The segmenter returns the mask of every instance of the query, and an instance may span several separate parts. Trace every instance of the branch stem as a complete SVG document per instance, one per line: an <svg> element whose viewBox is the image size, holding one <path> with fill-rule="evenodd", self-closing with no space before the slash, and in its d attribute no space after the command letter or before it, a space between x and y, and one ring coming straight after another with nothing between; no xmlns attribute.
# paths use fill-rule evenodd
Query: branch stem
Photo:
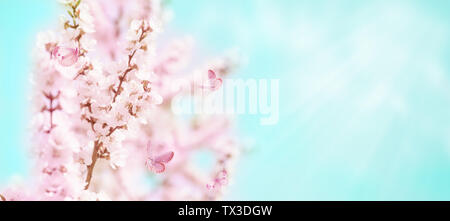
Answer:
<svg viewBox="0 0 450 221"><path fill-rule="evenodd" d="M91 164L87 167L88 171L86 179L86 183L85 190L86 190L89 188L91 181L94 168L99 156L99 154L98 153L101 145L102 144L98 142L100 141L95 141L94 146L94 148L92 156L92 160Z"/></svg>

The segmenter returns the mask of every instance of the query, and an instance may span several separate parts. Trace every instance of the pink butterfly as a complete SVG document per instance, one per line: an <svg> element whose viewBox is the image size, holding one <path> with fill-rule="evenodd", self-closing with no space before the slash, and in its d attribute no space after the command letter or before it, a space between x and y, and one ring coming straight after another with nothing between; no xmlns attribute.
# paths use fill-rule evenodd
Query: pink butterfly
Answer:
<svg viewBox="0 0 450 221"><path fill-rule="evenodd" d="M220 187L228 184L228 174L226 170L224 169L220 171L214 179L214 182L211 184L207 184L206 187L207 189L212 190L216 189Z"/></svg>
<svg viewBox="0 0 450 221"><path fill-rule="evenodd" d="M208 79L207 84L201 85L200 87L204 89L214 90L212 91L214 91L219 89L222 84L222 79L217 77L216 73L212 70L208 70Z"/></svg>
<svg viewBox="0 0 450 221"><path fill-rule="evenodd" d="M158 156L154 156L150 155L146 161L146 165L150 171L157 173L161 173L165 171L166 166L164 165L170 162L174 156L174 152L172 151L168 151L170 152L167 152ZM148 153L150 153L150 148L151 146L150 141L147 145L147 149Z"/></svg>
<svg viewBox="0 0 450 221"><path fill-rule="evenodd" d="M61 64L60 65L68 67L76 63L77 61L79 56L79 52L78 48L61 47L57 46L53 48L51 52L51 58L54 59L59 60L57 61Z"/></svg>

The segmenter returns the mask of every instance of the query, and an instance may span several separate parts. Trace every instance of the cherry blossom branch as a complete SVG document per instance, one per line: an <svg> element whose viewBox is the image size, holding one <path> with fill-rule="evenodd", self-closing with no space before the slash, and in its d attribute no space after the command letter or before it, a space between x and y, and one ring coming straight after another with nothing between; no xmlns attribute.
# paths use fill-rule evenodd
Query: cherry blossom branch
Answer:
<svg viewBox="0 0 450 221"><path fill-rule="evenodd" d="M98 142L100 141L96 141L95 140L93 153L91 159L92 159L92 163L88 166L87 167L88 171L86 179L86 183L85 190L87 190L88 189L91 182L92 177L94 168L99 156L98 152L99 152L100 147L102 144Z"/></svg>
<svg viewBox="0 0 450 221"><path fill-rule="evenodd" d="M49 100L49 107L45 106L42 110L43 111L48 111L50 116L50 123L49 121L50 126L48 130L44 132L49 133L50 133L54 127L56 127L57 126L53 124L53 112L57 110L62 110L61 106L59 104L55 107L53 107L54 101L59 98L60 94L60 91L58 91L56 95L53 95L50 93L43 92L45 97Z"/></svg>
<svg viewBox="0 0 450 221"><path fill-rule="evenodd" d="M139 49L146 50L146 48L147 47L143 46L142 47L134 49L131 54L128 55L128 63L127 61L128 66L127 68L122 75L122 76L119 77L119 84L117 90L115 90L115 93L113 99L113 104L116 100L117 96L121 93L122 87L122 85L128 73L132 71L133 70L138 68L136 64L131 65L131 62L135 54ZM152 31L151 27L147 27L147 29L144 25L144 21L143 21L140 28L141 29L141 33L137 42L140 43L144 40L147 35L147 32L151 32Z"/></svg>
<svg viewBox="0 0 450 221"><path fill-rule="evenodd" d="M32 121L32 152L34 161L32 185L26 191L20 186L0 191L0 201L31 200L162 200L202 200L217 199L222 195L221 187L225 185L224 174L232 170L233 160L240 154L226 117L203 118L201 113L185 120L170 109L170 100L178 95L196 96L188 93L188 87L175 90L171 88L172 81L176 80L187 66L190 44L188 40L176 41L173 47L163 50L161 55L153 54L160 52L155 38L160 25L165 23L167 14L161 0L90 0L64 0L66 18L57 30L39 33L34 68L32 77L35 106ZM207 173L197 170L192 156L198 148L207 148L217 157L213 170ZM212 93L221 85L221 79L209 70L207 83L192 82L192 86L201 88ZM156 188L154 194L150 194L154 188L148 189L143 179L151 171L163 181ZM227 62L218 61L216 65L207 63L222 77L227 70ZM131 22L125 37L123 24ZM109 167L99 165L102 158ZM145 143L151 143L151 148L145 148ZM213 189L208 189L207 184Z"/></svg>
<svg viewBox="0 0 450 221"><path fill-rule="evenodd" d="M77 9L81 2L81 0L77 0L75 3L70 2L68 5L72 10L72 11L69 10L67 11L70 16L71 16L72 20L72 24L71 25L69 21L67 21L64 23L64 27L65 29L69 28L76 29L79 27L79 24L77 24L76 19L79 18L79 11L77 11Z"/></svg>
<svg viewBox="0 0 450 221"><path fill-rule="evenodd" d="M87 64L85 65L84 65L82 69L79 71L78 72L76 76L75 76L73 80L75 80L79 77L83 75L86 75L86 71L91 70L93 70L93 68L92 64Z"/></svg>
<svg viewBox="0 0 450 221"><path fill-rule="evenodd" d="M79 31L78 35L76 35L73 39L77 44L77 46L79 50L79 56L85 56L85 55L87 51L81 47L81 38L86 34L86 30L83 30L83 29L80 24L81 24L81 19L79 5L80 7L81 0L76 0L76 2L70 2L66 4L69 8L68 13L72 20L72 24L68 21L67 20L64 24L64 29L66 29L70 28Z"/></svg>
<svg viewBox="0 0 450 221"><path fill-rule="evenodd" d="M122 89L122 85L128 73L134 69L138 68L137 67L136 65L131 66L129 65L127 69L125 71L122 76L119 77L119 84L117 90L114 90L115 92L113 99L113 103L115 102L117 97L120 93ZM128 63L130 63L130 61L136 51L134 51L132 55L128 56L130 57L130 59Z"/></svg>
<svg viewBox="0 0 450 221"><path fill-rule="evenodd" d="M123 126L119 126L113 127L115 128L110 127L109 132L106 136L106 137L110 137L116 130L121 129L125 129L128 127L125 125L121 125Z"/></svg>
<svg viewBox="0 0 450 221"><path fill-rule="evenodd" d="M131 64L131 62L136 53L139 49L146 50L146 46L144 45L137 48L133 49L131 53L128 56L127 68L119 78L119 83L118 87L115 91L112 103L115 103L117 97L122 90L122 85L124 82L128 73L135 69L138 69L138 66L135 64ZM99 140L97 140L92 154L92 163L88 167L88 173L86 179L86 184L85 189L88 189L91 182L93 171L96 163L99 156L99 150L102 145ZM136 44L141 43L146 37L148 33L152 31L151 27L147 26L146 28L144 20L140 27L141 32L137 42L133 42ZM109 127L109 133L105 136L107 137L111 136L116 130L121 129L127 129L126 125L121 125L123 126ZM91 122L92 128L94 130L93 124L96 122Z"/></svg>

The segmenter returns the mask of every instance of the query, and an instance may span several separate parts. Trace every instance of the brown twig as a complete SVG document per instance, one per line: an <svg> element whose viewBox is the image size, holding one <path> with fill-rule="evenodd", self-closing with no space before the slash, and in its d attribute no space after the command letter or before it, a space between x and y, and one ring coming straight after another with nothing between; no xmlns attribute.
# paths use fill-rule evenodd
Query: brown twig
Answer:
<svg viewBox="0 0 450 221"><path fill-rule="evenodd" d="M109 132L106 136L108 137L112 135L117 129L125 129L126 127L126 125L121 125L123 126L119 126L113 127L115 128L110 127L110 131Z"/></svg>
<svg viewBox="0 0 450 221"><path fill-rule="evenodd" d="M116 100L117 96L121 93L122 89L122 85L124 81L124 80L129 72L138 67L135 65L131 66L133 67L128 67L124 73L123 74L123 75L119 77L120 82L119 83L118 89L114 91L116 92L115 93L113 99L113 104ZM130 59L130 61L132 57L131 55ZM134 56L134 53L133 54Z"/></svg>
<svg viewBox="0 0 450 221"><path fill-rule="evenodd" d="M84 65L82 69L78 71L77 75L75 76L73 80L76 80L79 76L84 75L86 75L86 71L91 70L93 70L93 68L92 64L88 64Z"/></svg>
<svg viewBox="0 0 450 221"><path fill-rule="evenodd" d="M80 40L85 34L84 29L80 28L80 24L76 21L80 19L80 11L78 8L81 2L81 0L79 0L74 3L70 3L66 6L68 6L71 8L67 11L70 16L72 20L72 25L69 20L64 23L64 29L66 29L70 28L75 30L79 29L79 34L71 40L74 40L77 44L79 51L79 56L85 56L85 52L86 54L87 52L85 49L81 48L81 44ZM79 75L78 75L74 78L76 79Z"/></svg>
<svg viewBox="0 0 450 221"><path fill-rule="evenodd" d="M4 197L1 193L0 195L0 199L3 201L7 201L5 195Z"/></svg>
<svg viewBox="0 0 450 221"><path fill-rule="evenodd" d="M67 12L68 12L72 19L72 23L71 25L69 21L67 21L64 23L64 27L65 29L69 28L76 29L79 27L79 24L77 24L76 19L79 18L79 11L77 11L77 9L82 0L78 0L74 6L71 2L69 5L72 11L68 10Z"/></svg>
<svg viewBox="0 0 450 221"><path fill-rule="evenodd" d="M50 128L46 131L44 132L49 133L51 132L51 130L57 126L53 124L53 112L57 110L61 110L62 108L59 104L55 107L53 107L54 101L59 98L60 94L60 91L58 91L56 95L53 95L50 93L43 92L44 95L49 101L50 102L49 107L45 106L42 110L43 111L48 111L50 115Z"/></svg>
<svg viewBox="0 0 450 221"><path fill-rule="evenodd" d="M87 167L88 171L86 179L86 183L85 190L87 190L88 189L91 182L93 172L94 168L95 165L99 155L98 153L101 145L103 144L98 141L97 140L94 144L94 148L92 156L92 160L91 164Z"/></svg>

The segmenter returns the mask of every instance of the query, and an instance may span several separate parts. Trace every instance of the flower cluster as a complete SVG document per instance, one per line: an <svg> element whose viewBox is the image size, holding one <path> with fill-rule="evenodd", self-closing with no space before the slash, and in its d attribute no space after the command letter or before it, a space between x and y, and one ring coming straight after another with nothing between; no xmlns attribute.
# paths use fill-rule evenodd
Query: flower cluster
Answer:
<svg viewBox="0 0 450 221"><path fill-rule="evenodd" d="M34 53L36 64L32 75L33 91L32 97L31 150L35 164L30 188L17 183L0 192L0 200L214 200L220 198L232 171L234 161L241 151L233 130L233 123L227 116L198 114L191 116L179 116L171 111L171 102L177 95L194 96L188 88L174 87L174 82L181 78L190 81L189 85L213 93L221 87L223 79L235 66L228 57L207 63L204 67L192 71L186 70L192 41L188 39L174 40L172 44L160 48L157 37L162 34L162 27L167 21L168 13L159 0L99 0L95 1L63 0L62 4L67 8L67 15L61 18L61 25L59 31L40 33ZM197 169L194 159L198 150L208 150L217 162L206 171Z"/></svg>

